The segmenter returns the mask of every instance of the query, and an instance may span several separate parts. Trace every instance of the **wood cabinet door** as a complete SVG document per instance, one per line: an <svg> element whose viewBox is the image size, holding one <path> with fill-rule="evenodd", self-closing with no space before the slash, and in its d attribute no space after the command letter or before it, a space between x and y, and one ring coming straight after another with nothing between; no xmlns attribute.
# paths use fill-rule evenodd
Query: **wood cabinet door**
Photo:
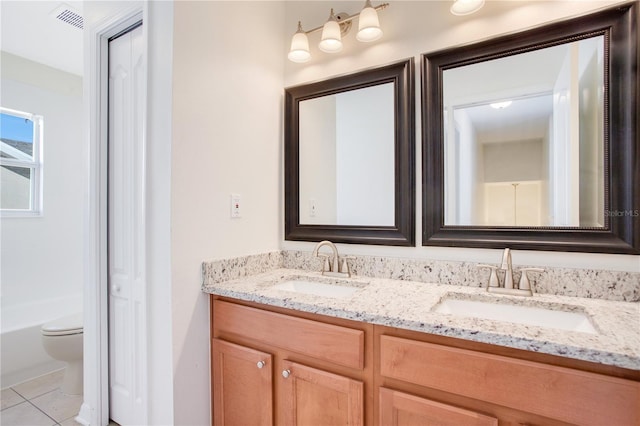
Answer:
<svg viewBox="0 0 640 426"><path fill-rule="evenodd" d="M364 407L363 403L364 387L362 382L343 376L310 367L283 359L280 381L282 379L280 412L283 425L319 425L328 426L333 425L350 426L363 425L364 419Z"/></svg>
<svg viewBox="0 0 640 426"><path fill-rule="evenodd" d="M213 424L219 426L233 426L262 425L269 426L273 424L272 365L272 355L214 338L212 342Z"/></svg>
<svg viewBox="0 0 640 426"><path fill-rule="evenodd" d="M380 425L389 426L424 426L428 425L447 426L498 426L498 419L475 412L397 391L380 387L379 392L379 409Z"/></svg>

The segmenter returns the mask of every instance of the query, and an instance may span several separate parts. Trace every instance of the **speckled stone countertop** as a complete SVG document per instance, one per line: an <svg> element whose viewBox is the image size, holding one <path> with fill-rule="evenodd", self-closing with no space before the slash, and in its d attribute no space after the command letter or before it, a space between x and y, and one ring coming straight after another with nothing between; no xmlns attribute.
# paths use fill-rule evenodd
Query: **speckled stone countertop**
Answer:
<svg viewBox="0 0 640 426"><path fill-rule="evenodd" d="M636 370L640 370L640 303L612 301L545 294L536 294L532 297L504 296L487 293L483 288L433 284L420 282L358 276L348 280L323 276L319 273L293 269L278 268L251 275L215 282L205 280L201 290L207 293L306 312L394 327L560 356ZM445 298L473 300L538 307L552 307L557 310L587 313L598 333L594 334L440 313L431 311ZM274 285L290 279L299 279L358 287L353 295L343 298L325 297L275 289Z"/></svg>

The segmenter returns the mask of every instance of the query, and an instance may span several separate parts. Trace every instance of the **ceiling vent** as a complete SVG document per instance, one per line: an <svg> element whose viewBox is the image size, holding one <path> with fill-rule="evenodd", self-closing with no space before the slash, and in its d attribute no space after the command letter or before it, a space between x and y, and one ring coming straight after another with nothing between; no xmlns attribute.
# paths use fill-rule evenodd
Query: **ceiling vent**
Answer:
<svg viewBox="0 0 640 426"><path fill-rule="evenodd" d="M66 4L62 4L52 12L51 11L51 15L60 21L70 25L79 29L83 29L83 17L78 11Z"/></svg>

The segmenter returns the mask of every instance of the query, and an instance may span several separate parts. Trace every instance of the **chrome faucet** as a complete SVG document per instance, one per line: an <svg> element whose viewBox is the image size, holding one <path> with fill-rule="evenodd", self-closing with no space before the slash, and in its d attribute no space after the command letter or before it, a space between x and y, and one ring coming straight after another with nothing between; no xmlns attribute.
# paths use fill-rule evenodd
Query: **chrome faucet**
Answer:
<svg viewBox="0 0 640 426"><path fill-rule="evenodd" d="M514 287L513 272L510 248L504 248L502 261L500 266L481 264L477 265L478 267L487 268L491 270L487 287L487 292L510 295L533 296L533 290L528 276L528 272L544 272L544 269L538 268L521 268L521 276L517 288ZM504 271L504 279L501 286L497 270Z"/></svg>
<svg viewBox="0 0 640 426"><path fill-rule="evenodd" d="M351 277L351 271L348 262L348 257L345 256L342 260L342 264L340 263L340 259L337 247L331 241L325 240L317 244L312 253L312 256L324 258L322 270L322 275L327 275L345 277ZM332 255L320 254L319 249L324 246L328 246L332 251Z"/></svg>

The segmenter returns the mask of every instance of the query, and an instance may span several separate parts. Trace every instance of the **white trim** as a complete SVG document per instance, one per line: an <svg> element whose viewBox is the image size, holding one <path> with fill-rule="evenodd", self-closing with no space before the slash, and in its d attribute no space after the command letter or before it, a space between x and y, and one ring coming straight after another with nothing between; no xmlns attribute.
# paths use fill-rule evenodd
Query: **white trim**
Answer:
<svg viewBox="0 0 640 426"><path fill-rule="evenodd" d="M148 194L146 218L147 278L149 283L147 295L147 306L149 342L148 374L149 410L149 425L166 425L174 422L174 377L175 373L173 340L172 307L171 207L172 91L174 3L166 1L153 1L146 3L143 30L146 36L148 69L147 94L147 141L147 162L146 177Z"/></svg>
<svg viewBox="0 0 640 426"><path fill-rule="evenodd" d="M109 422L108 377L108 328L107 209L107 155L108 39L141 20L148 5L144 2L109 16L85 29L87 36L85 41L85 90L86 114L85 118L87 137L89 144L87 163L88 198L85 224L86 246L84 297L84 399L80 412L75 420L83 425L105 425ZM145 385L148 380L145 372Z"/></svg>
<svg viewBox="0 0 640 426"><path fill-rule="evenodd" d="M0 216L2 219L19 218L39 218L43 216L42 211L22 210L16 209L12 210L6 209L1 211L0 212Z"/></svg>

